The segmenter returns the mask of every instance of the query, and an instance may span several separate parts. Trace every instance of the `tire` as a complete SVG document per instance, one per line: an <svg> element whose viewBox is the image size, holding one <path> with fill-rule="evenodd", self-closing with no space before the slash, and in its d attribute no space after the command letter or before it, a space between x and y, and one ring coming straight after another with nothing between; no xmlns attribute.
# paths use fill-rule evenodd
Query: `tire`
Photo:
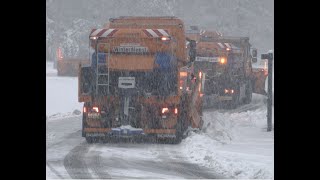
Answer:
<svg viewBox="0 0 320 180"><path fill-rule="evenodd" d="M86 119L86 118L85 114L83 112L82 121L82 137L85 137L86 136L86 132L85 134L84 130L87 126ZM83 107L87 107L88 105L88 103L84 103Z"/></svg>
<svg viewBox="0 0 320 180"><path fill-rule="evenodd" d="M189 122L187 118L188 118L188 113L186 109L187 109L188 103L187 103L188 101L184 98L188 98L187 97L183 97L180 102L179 114L177 119L176 130L176 136L173 141L173 144L177 144L181 143L181 142L183 138L183 134L186 129L187 129L188 125L187 121L188 122Z"/></svg>
<svg viewBox="0 0 320 180"><path fill-rule="evenodd" d="M239 98L240 97L239 90L238 90L236 94L232 97L232 99L228 105L229 110L230 109L234 109L238 107L240 103Z"/></svg>
<svg viewBox="0 0 320 180"><path fill-rule="evenodd" d="M173 144L177 144L181 143L182 139L182 133L183 135L181 120L178 119L178 122L176 126L176 134L175 134L176 136L173 140Z"/></svg>
<svg viewBox="0 0 320 180"><path fill-rule="evenodd" d="M246 85L246 93L245 91L246 96L244 100L244 104L248 104L251 103L252 99L252 93L253 89L252 88L252 84L250 80L249 80Z"/></svg>
<svg viewBox="0 0 320 180"><path fill-rule="evenodd" d="M84 136L86 135L84 131L85 125L85 116L83 113L82 122L82 137L86 137Z"/></svg>
<svg viewBox="0 0 320 180"><path fill-rule="evenodd" d="M201 118L199 128L199 130L202 130L204 122L202 116Z"/></svg>

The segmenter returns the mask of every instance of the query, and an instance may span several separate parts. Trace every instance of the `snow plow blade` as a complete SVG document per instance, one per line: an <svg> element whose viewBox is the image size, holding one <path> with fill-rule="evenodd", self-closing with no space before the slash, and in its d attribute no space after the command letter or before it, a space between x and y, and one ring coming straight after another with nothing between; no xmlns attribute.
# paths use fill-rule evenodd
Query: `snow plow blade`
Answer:
<svg viewBox="0 0 320 180"><path fill-rule="evenodd" d="M267 95L266 90L265 92L265 87L266 79L268 75L268 71L262 68L256 68L254 69L253 70L253 78L252 82L253 86L253 93L261 94L263 95Z"/></svg>

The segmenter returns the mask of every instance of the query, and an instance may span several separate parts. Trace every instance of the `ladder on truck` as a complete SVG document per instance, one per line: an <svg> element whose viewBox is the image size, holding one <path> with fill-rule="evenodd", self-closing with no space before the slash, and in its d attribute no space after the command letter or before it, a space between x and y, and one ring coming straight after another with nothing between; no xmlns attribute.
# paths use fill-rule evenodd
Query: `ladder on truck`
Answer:
<svg viewBox="0 0 320 180"><path fill-rule="evenodd" d="M109 53L103 53L106 54L106 59L103 59L103 61L99 60L99 54L104 54L102 53L97 53L96 56L96 91L96 95L98 95L99 89L99 87L107 87L107 94L109 94L110 81L109 74L109 69L110 51L109 44L105 43L104 43L107 47L109 51L107 52ZM104 81L107 79L107 82ZM98 50L95 51L98 52ZM103 82L100 81L104 80L103 81ZM105 71L106 69L106 73Z"/></svg>

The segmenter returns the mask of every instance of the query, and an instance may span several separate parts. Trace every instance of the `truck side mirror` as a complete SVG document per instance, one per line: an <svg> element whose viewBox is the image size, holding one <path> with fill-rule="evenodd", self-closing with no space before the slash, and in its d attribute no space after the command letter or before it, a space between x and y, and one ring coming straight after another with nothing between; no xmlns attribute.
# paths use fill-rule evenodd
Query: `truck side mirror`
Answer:
<svg viewBox="0 0 320 180"><path fill-rule="evenodd" d="M194 62L196 57L196 41L194 40L190 40L190 49L189 54L191 63L192 62Z"/></svg>
<svg viewBox="0 0 320 180"><path fill-rule="evenodd" d="M256 63L257 61L257 49L252 49L252 62Z"/></svg>

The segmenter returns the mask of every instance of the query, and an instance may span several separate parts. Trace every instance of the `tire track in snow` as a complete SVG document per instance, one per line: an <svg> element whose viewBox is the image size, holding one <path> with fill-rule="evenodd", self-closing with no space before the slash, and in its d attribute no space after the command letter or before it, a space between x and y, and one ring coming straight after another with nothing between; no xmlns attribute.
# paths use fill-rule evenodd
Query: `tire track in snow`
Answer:
<svg viewBox="0 0 320 180"><path fill-rule="evenodd" d="M62 179L64 179L63 175L56 170L56 165L57 167L60 163L62 167L63 165L63 159L60 159L52 161L52 157L51 156L55 153L51 154L50 151L54 151L58 150L55 148L68 148L68 146L71 148L72 148L73 144L77 144L77 140L81 135L81 130L79 130L77 131L61 137L59 139L58 137L59 141L54 142L47 142L46 148L47 156L46 164L51 171L58 177ZM80 117L68 117L69 120L76 120ZM48 126L47 128L47 137L48 135ZM56 162L54 166L52 162ZM52 122L52 123L56 123L57 121ZM50 132L51 128L51 126L49 129ZM64 146L65 143L67 146ZM50 123L51 125L51 122L49 122Z"/></svg>
<svg viewBox="0 0 320 180"><path fill-rule="evenodd" d="M46 164L53 173L57 176L62 179L64 179L62 175L57 171L54 169L56 168L54 168L50 165L48 161L47 160Z"/></svg>
<svg viewBox="0 0 320 180"><path fill-rule="evenodd" d="M146 159L126 158L126 156L113 154L115 155L108 158L104 158L100 156L99 148L105 148L99 144L97 149L97 145L89 145L85 143L82 143L73 149L65 158L64 164L67 171L72 178L95 178L94 175L101 179L118 178L152 178L161 177L162 174L167 177L184 178L204 178L208 179L221 178L221 177L211 172L212 170L199 166L196 164L192 164L183 160L184 159L177 150L171 151L171 146L165 145L156 145L154 151L160 154L154 159ZM113 151L117 151L118 144L115 144L115 148L111 143L109 146ZM139 146L153 146L153 144L141 144L137 146L139 150ZM140 172L138 176L143 176L141 177L137 177L133 172ZM133 148L136 150L138 149L130 146L130 142L125 144L129 144L128 148ZM110 175L110 172L119 172L114 175ZM144 148L141 148L141 152L137 153L144 153ZM118 173L126 171L126 173ZM146 171L146 174L142 173ZM88 148L92 147L92 149Z"/></svg>
<svg viewBox="0 0 320 180"><path fill-rule="evenodd" d="M72 149L65 157L64 160L64 166L70 176L71 177L77 179L92 179L92 176L88 169L87 165L84 159L84 155L89 151L89 147L88 144L81 143L81 144Z"/></svg>
<svg viewBox="0 0 320 180"><path fill-rule="evenodd" d="M105 179L109 179L111 178L110 173L106 172L101 160L100 152L96 151L89 151L90 146L91 147L95 148L95 145L88 144L84 142L72 149L67 155L64 159L64 164L65 168L70 176L73 178L80 179L90 179L94 178Z"/></svg>
<svg viewBox="0 0 320 180"><path fill-rule="evenodd" d="M91 151L93 152L89 152L88 156L86 157L88 164L87 162L88 167L92 170L95 175L99 177L99 179L111 179L111 175L106 172L102 162L100 154L102 153L97 151Z"/></svg>
<svg viewBox="0 0 320 180"><path fill-rule="evenodd" d="M200 166L196 164L193 164L184 160L187 157L183 157L181 153L179 152L178 152L177 146L180 146L178 145L173 145L177 147L174 150L170 150L173 148L166 146L160 146L161 152L159 155L159 157L167 167L169 170L174 172L180 174L180 177L195 179L203 178L206 179L223 179L224 177L220 175L210 172L213 171L203 166Z"/></svg>

